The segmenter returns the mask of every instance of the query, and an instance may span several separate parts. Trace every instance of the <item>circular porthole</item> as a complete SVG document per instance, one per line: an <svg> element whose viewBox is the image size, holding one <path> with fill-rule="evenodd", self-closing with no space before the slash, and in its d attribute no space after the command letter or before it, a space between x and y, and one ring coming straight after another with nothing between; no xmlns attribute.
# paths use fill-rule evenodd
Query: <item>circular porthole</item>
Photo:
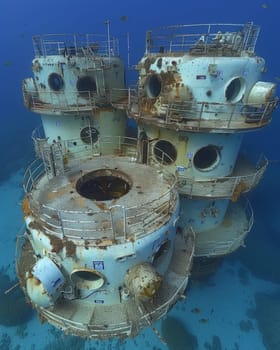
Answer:
<svg viewBox="0 0 280 350"><path fill-rule="evenodd" d="M176 160L177 156L177 151L175 147L171 142L164 140L159 140L154 146L154 150L153 148L155 158L161 163L166 165L171 164Z"/></svg>
<svg viewBox="0 0 280 350"><path fill-rule="evenodd" d="M102 169L90 172L78 179L76 185L76 189L79 194L84 197L90 199L98 201L105 201L110 200L117 199L128 193L131 187L131 180L122 172L117 170L111 169Z"/></svg>
<svg viewBox="0 0 280 350"><path fill-rule="evenodd" d="M82 129L80 133L80 137L83 142L87 144L96 143L98 140L99 135L99 131L96 128L92 127L86 127Z"/></svg>
<svg viewBox="0 0 280 350"><path fill-rule="evenodd" d="M209 145L204 147L203 147L196 152L193 159L193 164L196 168L197 169L201 171L209 171L215 168L218 164L220 160L220 151L218 147L214 145Z"/></svg>
<svg viewBox="0 0 280 350"><path fill-rule="evenodd" d="M161 80L159 76L155 74L149 76L146 82L145 87L147 95L150 98L155 98L159 96L161 92L161 88L162 86Z"/></svg>
<svg viewBox="0 0 280 350"><path fill-rule="evenodd" d="M54 91L59 91L63 89L64 85L64 81L61 75L60 75L56 73L51 73L48 78L48 84L50 88Z"/></svg>
<svg viewBox="0 0 280 350"><path fill-rule="evenodd" d="M71 274L71 280L75 285L77 288L82 289L95 290L100 288L104 285L105 279L105 277L99 272L95 270L89 269L84 269L75 269Z"/></svg>
<svg viewBox="0 0 280 350"><path fill-rule="evenodd" d="M234 103L239 101L243 97L245 89L245 82L243 78L241 77L235 77L237 78L233 78L227 85L225 91L225 97L227 102L231 102Z"/></svg>
<svg viewBox="0 0 280 350"><path fill-rule="evenodd" d="M79 91L80 95L83 95L88 96L88 93L96 93L97 89L96 82L91 76L84 76L79 78L78 79L76 85L77 90Z"/></svg>

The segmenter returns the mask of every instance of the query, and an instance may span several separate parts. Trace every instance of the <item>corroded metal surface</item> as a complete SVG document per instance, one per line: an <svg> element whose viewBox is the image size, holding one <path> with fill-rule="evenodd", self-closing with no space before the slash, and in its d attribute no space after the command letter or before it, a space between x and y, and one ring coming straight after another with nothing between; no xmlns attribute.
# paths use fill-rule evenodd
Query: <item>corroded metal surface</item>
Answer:
<svg viewBox="0 0 280 350"><path fill-rule="evenodd" d="M163 279L161 286L151 299L147 301L142 301L134 299L115 305L100 305L87 302L80 299L74 300L62 300L54 306L47 308L37 308L38 313L42 321L47 321L68 333L74 334L78 336L90 338L110 338L115 336L124 338L129 337L136 336L141 329L145 327L149 327L152 323L164 316L170 309L183 295L188 282L195 245L194 234L191 230L187 235L181 233L177 233L175 240L174 250L169 268ZM30 245L27 240L17 261L17 268L24 290L24 271L31 269L32 266Z"/></svg>

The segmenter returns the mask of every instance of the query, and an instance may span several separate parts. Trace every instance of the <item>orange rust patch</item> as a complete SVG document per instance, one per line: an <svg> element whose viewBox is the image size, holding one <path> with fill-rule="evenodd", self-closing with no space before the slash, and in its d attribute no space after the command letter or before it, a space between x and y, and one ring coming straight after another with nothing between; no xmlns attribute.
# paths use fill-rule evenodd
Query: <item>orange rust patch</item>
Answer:
<svg viewBox="0 0 280 350"><path fill-rule="evenodd" d="M22 203L22 210L24 214L25 217L31 214L31 212L28 199L27 196L25 196Z"/></svg>
<svg viewBox="0 0 280 350"><path fill-rule="evenodd" d="M66 250L66 256L68 257L72 256L76 256L76 245L70 240L66 240L68 241L64 241L65 246Z"/></svg>
<svg viewBox="0 0 280 350"><path fill-rule="evenodd" d="M85 207L85 202L84 198L80 197L76 197L78 198L75 198L75 202L77 206L81 208Z"/></svg>

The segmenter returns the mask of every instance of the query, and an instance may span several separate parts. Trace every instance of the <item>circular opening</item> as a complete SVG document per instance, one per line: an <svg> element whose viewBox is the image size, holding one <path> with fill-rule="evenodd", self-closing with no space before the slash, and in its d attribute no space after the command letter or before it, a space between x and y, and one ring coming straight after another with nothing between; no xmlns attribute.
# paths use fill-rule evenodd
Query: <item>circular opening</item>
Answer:
<svg viewBox="0 0 280 350"><path fill-rule="evenodd" d="M227 86L225 92L225 96L227 101L230 102L235 102L239 101L242 97L244 93L245 87L244 80L242 77L239 77L232 79Z"/></svg>
<svg viewBox="0 0 280 350"><path fill-rule="evenodd" d="M170 164L171 164L176 160L177 156L177 151L174 145L168 141L164 140L159 140L154 146L154 155L157 160L163 164L167 165Z"/></svg>
<svg viewBox="0 0 280 350"><path fill-rule="evenodd" d="M87 144L96 143L98 140L99 132L96 128L92 127L86 127L81 130L80 135L82 141Z"/></svg>
<svg viewBox="0 0 280 350"><path fill-rule="evenodd" d="M159 96L161 91L161 84L162 86L161 80L158 75L154 74L154 75L149 76L146 83L146 88L147 96L150 98L154 98Z"/></svg>
<svg viewBox="0 0 280 350"><path fill-rule="evenodd" d="M85 289L92 290L97 289L103 286L105 279L103 275L99 272L95 270L87 269L76 269L78 270L74 270L71 274L71 281L80 289Z"/></svg>
<svg viewBox="0 0 280 350"><path fill-rule="evenodd" d="M48 84L51 89L55 91L59 91L59 90L63 89L64 85L64 81L62 77L59 74L55 73L51 73L48 78Z"/></svg>
<svg viewBox="0 0 280 350"><path fill-rule="evenodd" d="M96 93L97 88L95 80L92 77L88 76L82 76L84 77L80 77L77 81L76 87L79 92L83 95L87 95L88 93L89 92Z"/></svg>
<svg viewBox="0 0 280 350"><path fill-rule="evenodd" d="M194 156L193 161L194 166L199 170L204 171L208 171L213 169L219 163L220 157L220 153L219 148L213 145L209 145L207 146L202 148L197 151Z"/></svg>
<svg viewBox="0 0 280 350"><path fill-rule="evenodd" d="M85 174L79 179L76 184L76 189L78 193L82 196L86 198L91 199L98 201L105 201L110 200L117 199L128 193L131 187L131 182L129 178L123 173L119 171L115 170L107 169L102 169Z"/></svg>
<svg viewBox="0 0 280 350"><path fill-rule="evenodd" d="M168 252L170 248L171 244L170 240L167 240L161 243L161 244L154 254L152 260L155 267L159 266Z"/></svg>

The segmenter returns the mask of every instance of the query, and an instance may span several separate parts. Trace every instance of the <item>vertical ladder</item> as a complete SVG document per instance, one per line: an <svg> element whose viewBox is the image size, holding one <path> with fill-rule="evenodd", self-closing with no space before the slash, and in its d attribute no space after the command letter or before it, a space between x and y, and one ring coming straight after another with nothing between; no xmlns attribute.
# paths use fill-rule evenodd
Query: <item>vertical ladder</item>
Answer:
<svg viewBox="0 0 280 350"><path fill-rule="evenodd" d="M53 159L52 157L51 146L46 143L43 146L41 149L41 155L44 165L46 173L48 178L51 179L55 176L55 172Z"/></svg>
<svg viewBox="0 0 280 350"><path fill-rule="evenodd" d="M47 139L41 139L40 141L35 143L35 147L36 153L38 157L42 158L47 176L50 180L54 177L59 175L64 174L64 164L62 148L60 143L58 142L54 143L50 146L47 142Z"/></svg>
<svg viewBox="0 0 280 350"><path fill-rule="evenodd" d="M55 172L54 176L56 176L64 174L64 162L62 148L61 144L58 142L51 144L51 151L53 163L53 167Z"/></svg>

